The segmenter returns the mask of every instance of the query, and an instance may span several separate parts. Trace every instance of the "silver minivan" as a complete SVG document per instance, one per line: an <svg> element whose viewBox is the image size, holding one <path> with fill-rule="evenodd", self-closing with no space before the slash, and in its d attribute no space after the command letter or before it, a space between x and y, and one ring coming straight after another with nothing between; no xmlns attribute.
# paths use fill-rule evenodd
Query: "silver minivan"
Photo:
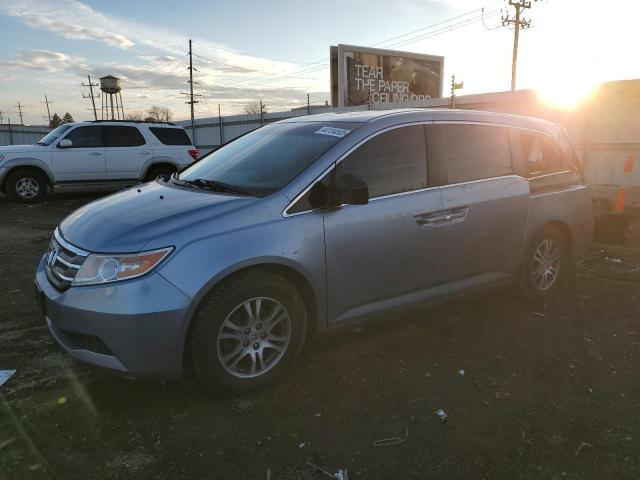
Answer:
<svg viewBox="0 0 640 480"><path fill-rule="evenodd" d="M541 298L555 291L575 260L586 253L593 233L592 205L564 129L548 121L506 114L455 110L412 109L314 115L289 119L266 126L234 140L168 180L156 180L93 202L70 214L55 231L49 248L39 263L36 275L37 297L53 336L70 355L84 361L139 376L179 377L189 364L198 379L211 390L244 391L264 386L279 377L302 348L309 334L351 325L380 316L512 283L528 298Z"/></svg>

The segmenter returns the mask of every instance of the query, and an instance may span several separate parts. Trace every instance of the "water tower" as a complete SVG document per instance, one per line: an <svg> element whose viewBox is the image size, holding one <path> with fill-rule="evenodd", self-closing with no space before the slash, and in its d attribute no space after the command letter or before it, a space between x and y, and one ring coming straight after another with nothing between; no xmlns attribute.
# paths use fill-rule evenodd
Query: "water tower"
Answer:
<svg viewBox="0 0 640 480"><path fill-rule="evenodd" d="M111 114L110 120L120 119L124 119L124 112L122 103L120 79L111 75L108 75L100 78L100 89L106 95L102 95L102 119L105 120L105 109L107 113L107 119L109 119L109 107L110 107ZM114 108L114 97L115 99L115 111Z"/></svg>

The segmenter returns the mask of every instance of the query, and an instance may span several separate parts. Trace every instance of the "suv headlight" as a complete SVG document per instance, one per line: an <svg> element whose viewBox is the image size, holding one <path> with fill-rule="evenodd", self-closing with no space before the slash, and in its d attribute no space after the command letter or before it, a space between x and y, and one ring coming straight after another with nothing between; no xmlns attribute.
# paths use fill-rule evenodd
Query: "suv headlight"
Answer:
<svg viewBox="0 0 640 480"><path fill-rule="evenodd" d="M149 272L159 265L172 251L173 247L139 253L137 254L125 254L121 255L111 254L90 254L85 260L74 279L71 285L87 285L109 283L139 277Z"/></svg>

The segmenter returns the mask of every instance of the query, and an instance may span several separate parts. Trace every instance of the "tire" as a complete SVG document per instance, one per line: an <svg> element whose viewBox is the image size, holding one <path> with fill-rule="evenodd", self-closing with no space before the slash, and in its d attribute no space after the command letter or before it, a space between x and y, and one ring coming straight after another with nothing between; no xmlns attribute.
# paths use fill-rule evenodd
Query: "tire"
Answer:
<svg viewBox="0 0 640 480"><path fill-rule="evenodd" d="M152 166L146 174L145 181L152 181L160 179L168 180L171 175L176 171L175 167L168 165L159 165L157 166Z"/></svg>
<svg viewBox="0 0 640 480"><path fill-rule="evenodd" d="M48 183L47 178L40 172L33 170L23 169L10 174L7 179L5 186L5 192L11 200L18 203L29 204L37 203L43 200L46 194Z"/></svg>
<svg viewBox="0 0 640 480"><path fill-rule="evenodd" d="M302 348L306 336L307 314L304 302L297 290L281 276L267 271L257 270L237 274L224 281L206 297L196 314L190 338L190 347L194 372L197 380L213 393L228 392L243 393L263 388L279 379Z"/></svg>
<svg viewBox="0 0 640 480"><path fill-rule="evenodd" d="M567 240L560 230L552 226L545 226L539 234L535 237L527 251L522 268L520 283L520 290L523 296L528 299L540 299L553 295L564 281L570 268Z"/></svg>

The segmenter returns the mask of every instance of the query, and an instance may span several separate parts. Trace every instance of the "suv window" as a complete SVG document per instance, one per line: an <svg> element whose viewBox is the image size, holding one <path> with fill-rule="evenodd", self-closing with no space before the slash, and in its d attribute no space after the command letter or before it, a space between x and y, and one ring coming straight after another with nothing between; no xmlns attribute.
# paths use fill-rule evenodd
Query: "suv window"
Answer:
<svg viewBox="0 0 640 480"><path fill-rule="evenodd" d="M162 143L166 145L192 145L191 140L185 130L180 128L173 128L153 127L148 128L158 140Z"/></svg>
<svg viewBox="0 0 640 480"><path fill-rule="evenodd" d="M144 138L137 128L129 126L104 126L105 132L105 147L131 147L144 145L146 143Z"/></svg>
<svg viewBox="0 0 640 480"><path fill-rule="evenodd" d="M448 184L452 184L513 174L507 128L487 125L463 125L446 124L427 127L429 146L429 161L441 163Z"/></svg>
<svg viewBox="0 0 640 480"><path fill-rule="evenodd" d="M337 166L336 175L347 173L355 174L368 184L370 198L426 188L427 184L426 142L423 126L408 126L394 129L378 135L359 147Z"/></svg>
<svg viewBox="0 0 640 480"><path fill-rule="evenodd" d="M67 134L64 138L72 141L72 148L96 148L102 146L102 127L98 126L83 126L76 128Z"/></svg>
<svg viewBox="0 0 640 480"><path fill-rule="evenodd" d="M523 163L527 176L533 176L566 170L566 166L565 157L552 139L545 135L531 132L527 132L521 131L519 136Z"/></svg>

